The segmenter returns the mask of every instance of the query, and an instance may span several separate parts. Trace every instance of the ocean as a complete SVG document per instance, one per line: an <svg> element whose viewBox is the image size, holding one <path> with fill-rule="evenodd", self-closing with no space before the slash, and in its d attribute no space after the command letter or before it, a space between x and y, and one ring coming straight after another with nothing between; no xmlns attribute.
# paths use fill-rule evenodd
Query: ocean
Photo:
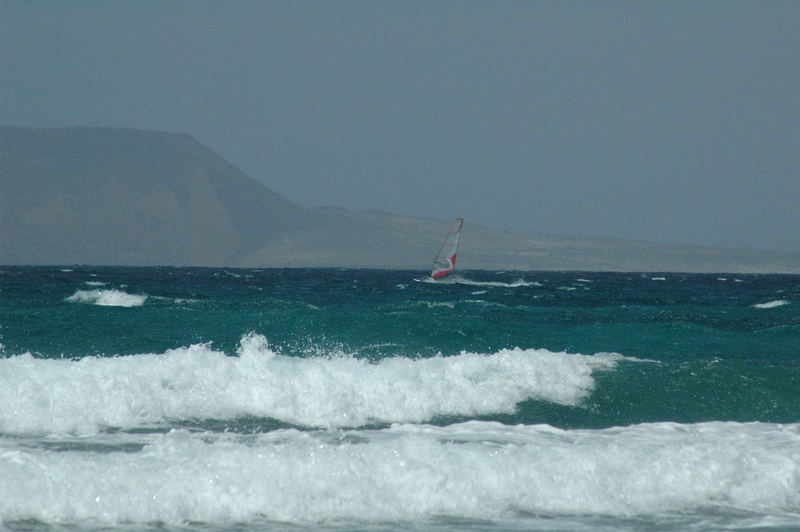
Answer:
<svg viewBox="0 0 800 532"><path fill-rule="evenodd" d="M306 531L737 530L800 530L800 276L796 275L466 271L434 283L425 272L329 269L247 269L0 266L0 530Z"/></svg>

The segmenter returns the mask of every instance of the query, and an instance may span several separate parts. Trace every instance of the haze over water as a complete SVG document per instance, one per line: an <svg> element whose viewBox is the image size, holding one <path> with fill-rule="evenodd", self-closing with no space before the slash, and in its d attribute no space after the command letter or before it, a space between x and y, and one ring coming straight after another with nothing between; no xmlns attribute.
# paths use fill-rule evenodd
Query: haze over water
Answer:
<svg viewBox="0 0 800 532"><path fill-rule="evenodd" d="M800 524L800 275L613 274L564 272L466 272L436 283L413 271L51 267L0 267L0 524L14 530L134 529L201 530L649 530L796 529Z"/></svg>
<svg viewBox="0 0 800 532"><path fill-rule="evenodd" d="M796 208L800 192L800 68L800 3L793 1L751 2L645 2L617 0L590 5L574 2L421 2L235 2L46 2L0 1L0 125L30 127L125 127L189 134L279 195L306 207L337 206L360 211L374 209L417 218L463 216L469 223L503 230L750 249L800 250ZM63 212L67 197L44 213L47 218ZM178 209L168 204L160 226L168 222ZM174 252L166 247L159 264Z"/></svg>

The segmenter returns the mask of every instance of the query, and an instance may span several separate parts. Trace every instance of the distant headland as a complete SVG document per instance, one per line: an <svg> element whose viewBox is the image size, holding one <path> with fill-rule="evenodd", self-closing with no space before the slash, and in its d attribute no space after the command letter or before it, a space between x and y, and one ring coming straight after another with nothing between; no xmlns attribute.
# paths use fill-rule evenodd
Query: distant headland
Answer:
<svg viewBox="0 0 800 532"><path fill-rule="evenodd" d="M353 211L335 207L310 209L285 199L243 172L189 135L120 128L38 128L0 127L0 265L78 264L145 266L157 265L253 267L335 267L427 269L445 231L458 212L441 212L441 220L409 217L377 211ZM800 252L732 249L595 238L566 237L500 231L472 224L467 219L461 241L460 266L465 269L763 273L800 273Z"/></svg>

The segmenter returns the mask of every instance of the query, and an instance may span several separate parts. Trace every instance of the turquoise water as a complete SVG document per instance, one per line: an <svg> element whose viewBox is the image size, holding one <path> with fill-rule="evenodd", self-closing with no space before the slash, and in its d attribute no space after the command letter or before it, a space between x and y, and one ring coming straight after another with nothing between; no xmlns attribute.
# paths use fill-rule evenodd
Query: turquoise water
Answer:
<svg viewBox="0 0 800 532"><path fill-rule="evenodd" d="M638 530L763 528L777 531L800 528L800 276L544 272L465 272L441 282L426 281L424 271L206 269L192 268L0 267L0 522L10 529L331 530Z"/></svg>

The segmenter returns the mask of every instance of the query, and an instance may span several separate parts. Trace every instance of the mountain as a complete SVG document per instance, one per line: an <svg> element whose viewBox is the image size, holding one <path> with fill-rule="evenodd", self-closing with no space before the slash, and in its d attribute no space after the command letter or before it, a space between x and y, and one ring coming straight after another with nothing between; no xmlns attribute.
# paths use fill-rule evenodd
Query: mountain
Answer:
<svg viewBox="0 0 800 532"><path fill-rule="evenodd" d="M289 201L243 173L191 136L121 128L73 128L53 129L0 127L0 264L190 265L207 266L427 268L452 220L412 218L376 211L354 211L338 208L309 209ZM800 272L800 252L753 251L590 238L572 238L498 231L466 221L459 263L469 269L738 272ZM461 213L441 213L454 217Z"/></svg>
<svg viewBox="0 0 800 532"><path fill-rule="evenodd" d="M0 263L68 263L147 265L231 265L254 246L302 228L316 218L314 213L279 196L241 172L190 136L139 130L95 128L38 129L2 127L0 137Z"/></svg>

